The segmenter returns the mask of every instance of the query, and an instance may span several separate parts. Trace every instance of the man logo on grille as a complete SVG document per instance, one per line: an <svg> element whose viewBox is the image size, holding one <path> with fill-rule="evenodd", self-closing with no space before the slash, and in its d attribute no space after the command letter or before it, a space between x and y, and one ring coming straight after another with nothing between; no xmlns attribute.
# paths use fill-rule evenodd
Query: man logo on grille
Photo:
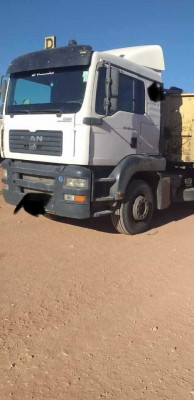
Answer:
<svg viewBox="0 0 194 400"><path fill-rule="evenodd" d="M43 136L37 136L39 135L35 136L33 135L31 136L30 137L29 150L31 150L35 151L37 148L37 142L42 142L43 140Z"/></svg>
<svg viewBox="0 0 194 400"><path fill-rule="evenodd" d="M33 136L30 136L30 142L42 142L43 140L43 136L37 136L39 135L35 136L31 135Z"/></svg>
<svg viewBox="0 0 194 400"><path fill-rule="evenodd" d="M37 148L37 147L36 143L30 143L29 146L29 150L31 150L35 151Z"/></svg>

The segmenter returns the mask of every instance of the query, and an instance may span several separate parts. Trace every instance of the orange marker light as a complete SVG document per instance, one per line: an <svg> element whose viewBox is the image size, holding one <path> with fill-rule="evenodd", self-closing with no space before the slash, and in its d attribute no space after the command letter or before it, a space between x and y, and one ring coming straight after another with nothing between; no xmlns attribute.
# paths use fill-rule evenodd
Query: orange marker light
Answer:
<svg viewBox="0 0 194 400"><path fill-rule="evenodd" d="M85 202L86 200L86 196L82 195L75 195L74 201L79 202Z"/></svg>

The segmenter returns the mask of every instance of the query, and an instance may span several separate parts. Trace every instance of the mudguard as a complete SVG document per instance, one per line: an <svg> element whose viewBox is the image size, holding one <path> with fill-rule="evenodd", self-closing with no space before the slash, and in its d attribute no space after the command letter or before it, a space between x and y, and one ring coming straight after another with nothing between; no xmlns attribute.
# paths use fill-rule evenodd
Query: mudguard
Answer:
<svg viewBox="0 0 194 400"><path fill-rule="evenodd" d="M160 172L165 171L166 165L166 161L164 157L158 156L134 155L130 155L121 160L121 161L111 173L110 177L116 179L115 183L112 186L110 192L110 196L114 196L115 200L119 200L123 199L126 188L133 175L139 172Z"/></svg>

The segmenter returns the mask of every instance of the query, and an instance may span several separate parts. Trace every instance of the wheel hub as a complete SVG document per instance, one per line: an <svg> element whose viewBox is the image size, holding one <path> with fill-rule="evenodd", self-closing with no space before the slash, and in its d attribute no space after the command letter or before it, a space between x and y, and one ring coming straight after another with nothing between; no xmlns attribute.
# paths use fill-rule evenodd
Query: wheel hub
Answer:
<svg viewBox="0 0 194 400"><path fill-rule="evenodd" d="M133 216L136 221L140 221L145 220L148 215L149 211L149 201L144 197L140 195L140 196L137 197L134 202L132 212L133 212Z"/></svg>

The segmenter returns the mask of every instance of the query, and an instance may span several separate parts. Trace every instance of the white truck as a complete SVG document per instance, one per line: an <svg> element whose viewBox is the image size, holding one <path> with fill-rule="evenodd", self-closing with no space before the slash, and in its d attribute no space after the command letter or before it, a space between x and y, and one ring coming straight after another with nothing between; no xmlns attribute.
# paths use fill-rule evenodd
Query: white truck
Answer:
<svg viewBox="0 0 194 400"><path fill-rule="evenodd" d="M100 52L93 51L91 47L70 42L68 46L44 50L24 55L13 60L7 70L8 86L2 79L3 125L1 133L1 154L4 159L3 166L4 200L11 204L18 205L27 194L31 194L31 201L36 203L41 196L45 196L44 211L61 216L82 219L110 214L114 226L118 232L128 234L140 233L148 229L153 215L154 208L161 209L167 208L173 200L194 200L193 175L193 166L192 159L188 162L170 160L164 153L165 124L162 110L163 90L161 72L164 68L163 52L160 46L139 46ZM166 94L176 96L176 92Z"/></svg>

